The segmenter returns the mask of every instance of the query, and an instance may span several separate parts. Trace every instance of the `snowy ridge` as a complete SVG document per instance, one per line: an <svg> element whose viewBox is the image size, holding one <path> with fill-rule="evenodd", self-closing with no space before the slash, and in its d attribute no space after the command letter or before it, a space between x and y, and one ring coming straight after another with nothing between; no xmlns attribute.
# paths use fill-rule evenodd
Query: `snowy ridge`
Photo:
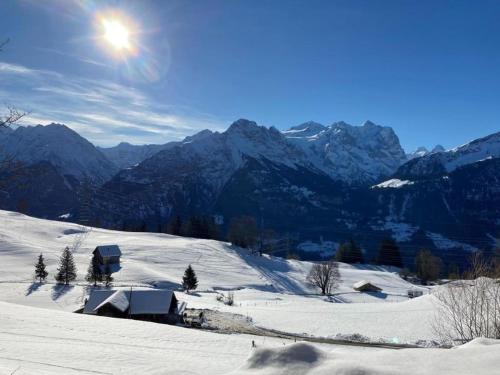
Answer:
<svg viewBox="0 0 500 375"><path fill-rule="evenodd" d="M424 156L435 153L441 152L445 152L445 151L444 147L440 145L436 145L433 149L429 151L427 148L422 146L417 148L416 150L407 154L407 159L409 160Z"/></svg>
<svg viewBox="0 0 500 375"><path fill-rule="evenodd" d="M489 159L500 158L500 132L498 132L476 140L448 151L443 152L431 153L415 159L411 160L399 168L396 174L399 176L416 176L439 175L449 173L455 170L459 167Z"/></svg>
<svg viewBox="0 0 500 375"><path fill-rule="evenodd" d="M100 151L112 162L120 169L128 168L134 166L158 152L168 147L169 144L163 145L133 145L126 142L122 142L115 147L104 148L98 147L99 152Z"/></svg>
<svg viewBox="0 0 500 375"><path fill-rule="evenodd" d="M20 161L31 164L43 161L50 162L62 175L70 175L81 181L87 177L98 182L103 182L109 179L118 169L98 150L92 144L72 130L64 125L58 124L51 124L46 126L41 125L25 127L21 126L10 132L4 137L0 137L0 159L7 157L12 157Z"/></svg>

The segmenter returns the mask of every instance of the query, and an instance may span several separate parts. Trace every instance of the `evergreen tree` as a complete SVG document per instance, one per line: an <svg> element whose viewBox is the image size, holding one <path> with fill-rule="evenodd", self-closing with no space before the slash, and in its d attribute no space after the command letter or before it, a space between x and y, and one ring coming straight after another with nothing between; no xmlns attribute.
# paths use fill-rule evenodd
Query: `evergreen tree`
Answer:
<svg viewBox="0 0 500 375"><path fill-rule="evenodd" d="M46 270L46 266L44 262L43 254L41 253L38 258L38 262L35 265L35 277L38 279L40 283L45 280L48 275L48 273Z"/></svg>
<svg viewBox="0 0 500 375"><path fill-rule="evenodd" d="M361 250L354 240L350 239L348 242L341 244L335 255L336 260L340 262L349 263L364 263L363 255Z"/></svg>
<svg viewBox="0 0 500 375"><path fill-rule="evenodd" d="M416 274L421 279L423 283L427 283L429 281L433 281L438 279L440 272L441 263L441 259L435 256L428 250L420 250L417 254L415 258Z"/></svg>
<svg viewBox="0 0 500 375"><path fill-rule="evenodd" d="M257 224L254 218L249 216L241 216L239 217L235 217L231 220L227 236L229 241L234 245L239 246L245 248L255 248L257 241L259 233L258 229Z"/></svg>
<svg viewBox="0 0 500 375"><path fill-rule="evenodd" d="M170 234L178 236L182 235L182 229L183 225L181 217L178 214L176 217L169 221L167 229L167 233Z"/></svg>
<svg viewBox="0 0 500 375"><path fill-rule="evenodd" d="M391 266L402 267L403 265L399 248L396 243L392 238L387 238L381 242L377 259L377 263L381 265L387 265Z"/></svg>
<svg viewBox="0 0 500 375"><path fill-rule="evenodd" d="M73 256L68 246L63 251L60 259L60 263L55 276L56 281L60 283L65 283L63 284L68 285L70 281L76 280L77 272L76 267L74 261Z"/></svg>
<svg viewBox="0 0 500 375"><path fill-rule="evenodd" d="M89 265L86 277L86 281L90 282L88 283L93 283L95 287L96 286L98 282L102 282L103 281L103 277L102 273L97 256L94 254Z"/></svg>
<svg viewBox="0 0 500 375"><path fill-rule="evenodd" d="M184 274L182 284L183 288L188 292L191 290L195 290L196 289L198 285L198 281L195 273L191 265L189 265Z"/></svg>
<svg viewBox="0 0 500 375"><path fill-rule="evenodd" d="M111 286L114 279L112 276L112 271L110 266L108 265L106 265L104 273L104 282L106 287L107 287Z"/></svg>
<svg viewBox="0 0 500 375"><path fill-rule="evenodd" d="M448 266L448 279L452 280L456 280L460 278L460 270L457 264L453 263L450 263Z"/></svg>

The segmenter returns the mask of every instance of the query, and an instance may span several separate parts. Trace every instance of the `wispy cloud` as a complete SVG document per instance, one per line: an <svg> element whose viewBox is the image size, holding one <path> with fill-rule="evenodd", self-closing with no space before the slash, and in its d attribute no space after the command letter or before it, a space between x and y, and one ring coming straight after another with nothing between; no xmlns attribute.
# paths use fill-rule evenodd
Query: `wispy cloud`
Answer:
<svg viewBox="0 0 500 375"><path fill-rule="evenodd" d="M86 63L92 65L107 68L111 68L110 66L101 62L96 61L92 59L82 57L74 54L68 53L54 49L50 48L36 47L37 50L43 52L51 54L54 54L72 59Z"/></svg>
<svg viewBox="0 0 500 375"><path fill-rule="evenodd" d="M138 144L149 143L162 143L172 140L177 140L207 128L214 130L222 130L227 126L228 122L185 106L172 105L159 102L143 91L111 81L64 75L52 71L32 69L25 66L0 62L0 78L2 85L0 92L0 101L15 105L31 113L23 119L23 124L30 125L54 122L64 123L94 143L100 145L113 145L121 141Z"/></svg>

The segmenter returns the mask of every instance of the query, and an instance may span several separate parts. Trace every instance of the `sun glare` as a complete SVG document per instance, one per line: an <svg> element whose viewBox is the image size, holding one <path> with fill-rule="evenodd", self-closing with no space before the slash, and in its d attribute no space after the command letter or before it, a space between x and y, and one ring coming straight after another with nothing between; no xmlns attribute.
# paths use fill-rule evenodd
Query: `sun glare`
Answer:
<svg viewBox="0 0 500 375"><path fill-rule="evenodd" d="M130 36L130 32L126 27L120 20L114 19L103 19L102 24L104 31L104 39L113 47L118 50L131 49Z"/></svg>

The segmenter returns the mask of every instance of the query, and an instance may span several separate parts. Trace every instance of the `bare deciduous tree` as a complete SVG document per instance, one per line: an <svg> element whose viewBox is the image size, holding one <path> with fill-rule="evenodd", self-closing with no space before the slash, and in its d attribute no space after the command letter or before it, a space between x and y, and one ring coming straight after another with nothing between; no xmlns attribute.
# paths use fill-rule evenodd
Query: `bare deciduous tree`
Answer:
<svg viewBox="0 0 500 375"><path fill-rule="evenodd" d="M314 264L309 273L307 277L307 281L314 286L320 288L323 295L332 293L330 292L337 287L340 281L340 275L338 267L338 263L331 260L326 262Z"/></svg>
<svg viewBox="0 0 500 375"><path fill-rule="evenodd" d="M500 338L500 281L495 279L490 266L479 253L472 256L470 269L462 276L462 280L457 280L439 288L434 294L438 302L438 308L433 326L437 334L444 340L450 342L467 342L479 337Z"/></svg>
<svg viewBox="0 0 500 375"><path fill-rule="evenodd" d="M22 112L15 108L15 107L7 105L7 113L1 116L0 117L0 128L5 128L9 127L20 120L20 119L26 115L26 112Z"/></svg>
<svg viewBox="0 0 500 375"><path fill-rule="evenodd" d="M15 155L6 155L0 162L0 171L3 175L3 179L4 185L7 177L11 177L18 175L22 167L20 162L15 160ZM20 111L13 106L7 105L7 110L5 114L0 115L0 130L10 127L24 117L28 113ZM7 39L0 43L0 52L2 52L4 47L11 39ZM0 183L0 189L2 186Z"/></svg>

